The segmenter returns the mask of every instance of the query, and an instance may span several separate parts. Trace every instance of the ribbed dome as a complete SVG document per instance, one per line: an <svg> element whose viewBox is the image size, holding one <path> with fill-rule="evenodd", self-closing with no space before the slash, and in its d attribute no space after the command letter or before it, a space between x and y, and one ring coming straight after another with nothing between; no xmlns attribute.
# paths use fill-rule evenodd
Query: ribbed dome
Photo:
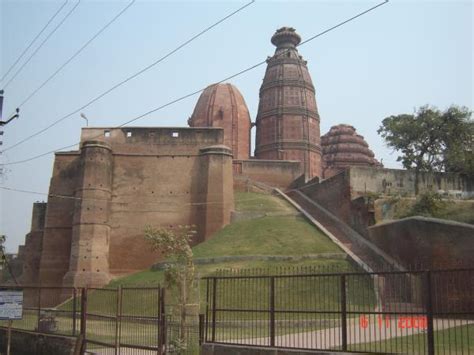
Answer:
<svg viewBox="0 0 474 355"><path fill-rule="evenodd" d="M380 166L380 164L374 157L374 153L369 149L368 145L363 136L357 134L354 127L346 124L339 124L331 128L328 133L321 137L321 143L323 154L323 169L324 179L334 175L348 167L355 166Z"/></svg>
<svg viewBox="0 0 474 355"><path fill-rule="evenodd" d="M307 178L321 176L321 156L319 118L315 95L315 90L305 61L299 53L296 46L300 43L301 38L292 27L282 27L276 31L272 37L271 42L277 47L273 56L267 59L267 67L260 91L260 98L256 123L256 143L255 156L259 159L282 160L296 160L302 162L302 168Z"/></svg>
<svg viewBox="0 0 474 355"><path fill-rule="evenodd" d="M193 113L188 121L189 127L216 127L224 129L224 144L232 149L234 159L249 159L250 155L250 131L251 125L249 111L243 97L238 89L230 83L223 84L213 84L207 87L201 94L198 100Z"/></svg>

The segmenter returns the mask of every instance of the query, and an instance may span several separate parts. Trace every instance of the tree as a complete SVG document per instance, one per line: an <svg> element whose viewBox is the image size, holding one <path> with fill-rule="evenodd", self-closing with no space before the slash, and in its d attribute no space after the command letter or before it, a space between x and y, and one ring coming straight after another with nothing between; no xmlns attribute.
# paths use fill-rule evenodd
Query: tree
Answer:
<svg viewBox="0 0 474 355"><path fill-rule="evenodd" d="M434 107L426 106L419 108L415 114L401 114L385 118L377 132L384 138L388 146L401 153L396 160L401 162L404 168L415 171L415 192L418 193L419 172L424 171L434 171L457 172L465 174L473 174L472 141L474 133L474 124L471 118L471 112L465 107L460 107L452 105L443 112Z"/></svg>
<svg viewBox="0 0 474 355"><path fill-rule="evenodd" d="M185 349L186 345L186 306L190 304L195 277L195 269L193 261L193 254L190 243L196 232L193 228L195 226L178 226L176 230L163 228L154 228L148 225L145 229L145 237L155 251L159 251L167 259L168 263L165 269L165 283L167 288L176 288L177 294L180 322L180 332L178 341L175 345L179 351Z"/></svg>

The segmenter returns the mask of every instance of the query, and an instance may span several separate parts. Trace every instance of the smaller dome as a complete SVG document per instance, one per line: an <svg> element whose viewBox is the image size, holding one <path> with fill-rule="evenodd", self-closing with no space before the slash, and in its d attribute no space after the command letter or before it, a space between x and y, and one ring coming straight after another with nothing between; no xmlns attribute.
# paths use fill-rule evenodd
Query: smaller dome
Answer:
<svg viewBox="0 0 474 355"><path fill-rule="evenodd" d="M374 153L369 147L363 136L357 134L353 126L345 124L341 124L331 127L328 133L321 137L321 144L323 155L323 172L324 178L330 177L349 167L356 166L369 166L380 167L381 165L374 157Z"/></svg>
<svg viewBox="0 0 474 355"><path fill-rule="evenodd" d="M232 149L233 159L249 159L250 155L250 133L251 125L249 111L242 95L238 89L233 85L229 83L211 84L202 92L197 102L192 115L188 121L189 127L215 127L224 129L224 144Z"/></svg>

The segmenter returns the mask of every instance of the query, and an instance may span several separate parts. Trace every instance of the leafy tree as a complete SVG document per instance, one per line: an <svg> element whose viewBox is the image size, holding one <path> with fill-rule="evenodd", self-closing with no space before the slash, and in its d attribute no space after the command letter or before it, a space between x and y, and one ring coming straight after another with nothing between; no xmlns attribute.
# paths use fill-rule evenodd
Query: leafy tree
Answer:
<svg viewBox="0 0 474 355"><path fill-rule="evenodd" d="M474 176L474 171L472 145L474 133L474 123L471 119L471 112L465 107L459 107L453 105L444 111L428 106L423 106L414 114L403 114L386 117L377 132L384 138L388 146L401 153L396 160L401 162L405 169L415 170L415 192L418 193L419 171L448 171L457 172Z"/></svg>
<svg viewBox="0 0 474 355"><path fill-rule="evenodd" d="M193 261L193 254L190 243L196 232L192 226L178 226L175 230L163 228L154 228L148 225L145 229L145 238L151 245L153 249L160 252L169 262L165 269L165 283L167 288L175 288L177 291L178 304L180 321L180 331L179 338L175 345L178 351L182 352L186 347L186 306L191 303L192 293L195 277L195 269Z"/></svg>

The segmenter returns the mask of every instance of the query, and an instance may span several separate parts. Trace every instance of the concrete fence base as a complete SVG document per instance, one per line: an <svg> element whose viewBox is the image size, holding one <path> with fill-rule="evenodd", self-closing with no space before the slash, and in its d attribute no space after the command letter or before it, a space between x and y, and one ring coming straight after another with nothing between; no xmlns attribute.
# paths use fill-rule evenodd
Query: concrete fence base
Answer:
<svg viewBox="0 0 474 355"><path fill-rule="evenodd" d="M77 339L74 337L69 337L45 334L41 334L25 331L21 331L12 329L11 334L11 354L18 355L73 355ZM6 354L7 340L7 328L3 327L0 327L0 354Z"/></svg>
<svg viewBox="0 0 474 355"><path fill-rule="evenodd" d="M333 354L342 355L346 355L351 354L344 352L334 352L310 350L301 350L291 349L275 348L242 346L236 345L218 344L204 343L201 347L201 355L310 355L328 355ZM364 353L357 353L361 355L364 355Z"/></svg>

